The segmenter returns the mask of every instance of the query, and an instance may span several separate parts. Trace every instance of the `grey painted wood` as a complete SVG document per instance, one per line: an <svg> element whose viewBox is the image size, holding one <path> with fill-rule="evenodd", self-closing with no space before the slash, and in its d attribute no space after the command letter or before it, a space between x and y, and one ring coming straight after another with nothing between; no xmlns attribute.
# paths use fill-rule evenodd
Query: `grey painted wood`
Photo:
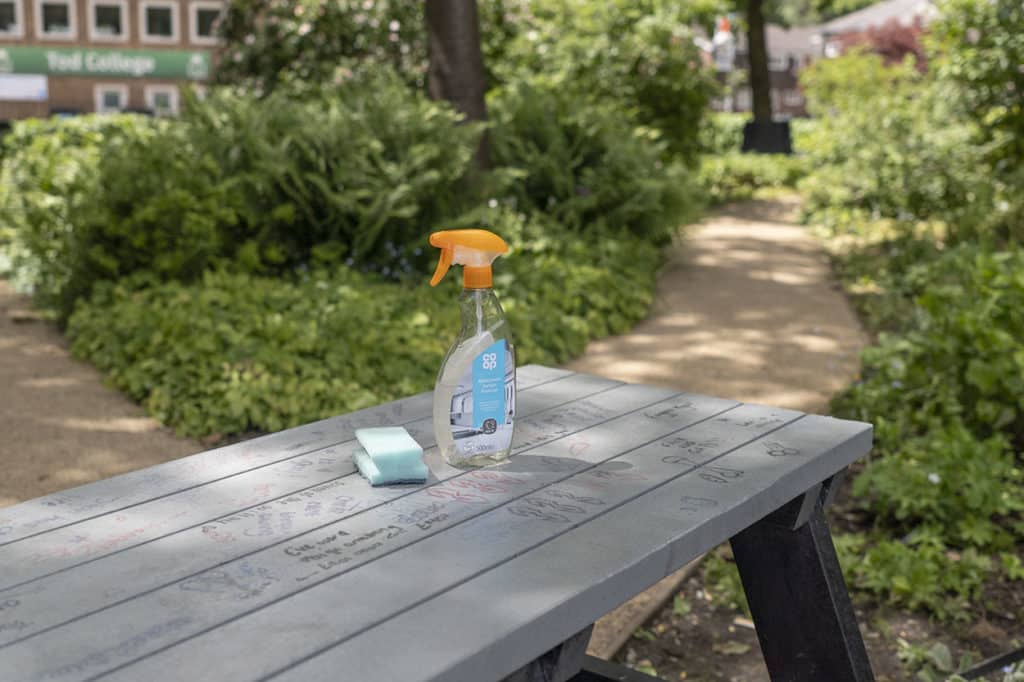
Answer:
<svg viewBox="0 0 1024 682"><path fill-rule="evenodd" d="M414 607L372 629L327 650L271 678L276 680L399 679L473 681L493 679L543 651L549 642L570 636L583 623L590 622L642 589L736 533L822 479L840 470L870 449L871 434L869 425L808 416L754 443L715 458L713 463L691 468L649 494L637 497L585 524L577 526L537 548ZM798 452L777 457L769 456L765 441L773 441ZM416 642L416 647L391 646L397 642Z"/></svg>
<svg viewBox="0 0 1024 682"><path fill-rule="evenodd" d="M0 680L82 680L101 675L110 680L216 679L251 680L279 674L285 679L500 679L565 640L622 601L843 468L870 447L870 426L758 406L539 370L535 390L523 391L512 462L500 467L466 473L446 466L433 448L425 454L433 475L426 486L371 488L355 474L318 481L306 472L349 464L350 447L336 446L331 465L305 453L301 428L283 451L230 476L256 486L286 484L279 495L254 490L255 505L241 512L235 488L223 488L222 476L176 476L176 490L121 508L122 498L106 504L114 511L90 526L89 508L73 527L38 533L0 548L0 581L9 585L8 574L28 580L21 587L0 592ZM182 517L141 538L129 538L106 553L52 557L26 570L32 547L74 547L73 529L100 529L106 539L119 526L181 513ZM191 488L204 491L201 504L188 503Z"/></svg>
<svg viewBox="0 0 1024 682"><path fill-rule="evenodd" d="M171 494L160 496L116 513L94 518L0 546L0 595L27 582L106 555L111 555L184 529L200 528L209 520L256 508L355 473L351 455L360 445L355 439L305 455L297 455ZM536 392L531 385L521 391L520 414L525 416L617 386L617 382L584 375L573 375L557 379L546 391ZM431 419L426 417L405 424L406 428L425 448L435 445Z"/></svg>
<svg viewBox="0 0 1024 682"><path fill-rule="evenodd" d="M521 487L509 482L507 490L475 491L489 503L483 513L471 508L483 503L451 500L440 509L448 528L439 534L395 523L394 545L404 541L403 550L384 554L365 567L334 575L282 601L273 603L140 662L111 679L173 680L175 675L202 675L198 661L222 656L232 664L216 671L223 682L254 679L273 670L278 662L308 655L341 637L350 637L513 557L522 555L623 500L652 489L679 471L678 457L708 458L742 444L799 417L799 413L755 406L740 406L721 414L721 400L709 410L688 398L689 406L649 409L584 432L582 438L555 441L537 449L537 454L521 455L500 471L511 481L522 480ZM249 651L243 642L251 642L252 634L269 630L276 634L257 651ZM296 574L287 564L275 563L278 575ZM547 643L536 655L572 635L572 631ZM572 456L573 441L592 444ZM689 455L679 454L682 447L693 450ZM511 673L518 665L503 669L502 674ZM424 491L422 504L429 500L429 491ZM436 626L448 628L447 619ZM372 584L384 592L367 589Z"/></svg>
<svg viewBox="0 0 1024 682"><path fill-rule="evenodd" d="M431 393L419 395L205 452L171 462L52 494L5 509L0 514L0 545L83 520L120 510L156 497L180 491L202 482L244 471L287 457L308 453L352 439L355 429L369 426L401 424L429 416L432 408ZM518 369L517 379L521 388L540 384L571 374L565 370L530 365Z"/></svg>
<svg viewBox="0 0 1024 682"><path fill-rule="evenodd" d="M469 473L459 472L453 478L415 492L399 500L355 516L288 543L232 563L34 637L0 650L0 665L27 679L77 679L102 671L259 608L263 604L285 603L296 593L353 573L352 567L388 559L396 550L442 533L445 528L457 528L495 506L571 474L582 467L613 457L639 438L671 433L686 423L707 418L735 404L715 399L665 398L667 391L642 387L623 387L616 399L620 412L634 406L637 410L536 448L537 454L519 454L505 467ZM576 414L569 412L561 419L573 423L600 407L583 403ZM565 424L551 418L542 428L554 432L563 432ZM374 593L363 581L355 590L367 598ZM416 563L407 565L416 582L422 576ZM323 591L338 594L336 587L327 586ZM526 428L523 435L529 443L533 437ZM499 550L511 540L495 542ZM375 610L369 600L360 607ZM344 606L333 615L352 611ZM195 675L210 673L207 665ZM432 461L435 474L443 467ZM444 579L444 570L431 578ZM378 572L371 564L368 576ZM644 408L659 397L660 403Z"/></svg>
<svg viewBox="0 0 1024 682"><path fill-rule="evenodd" d="M327 482L238 513L237 508L219 517L210 517L218 498L215 490L208 492L214 502L198 508L204 522L106 556L73 569L38 577L22 587L0 591L0 601L15 602L0 616L0 646L151 590L188 578L231 561L238 561L271 545L287 541L383 503L400 498L419 489L411 486L370 488L358 474L338 476ZM595 421L610 418L633 406L651 401L647 393L608 380L585 375L571 375L547 385L543 393L522 392L519 407L521 416L513 447L517 453L566 434L558 424L574 424L581 428ZM463 472L447 467L430 446L426 453L434 482ZM286 478L291 468L277 474L271 466L254 471L256 486L271 477ZM0 575L34 568L21 565L16 554L0 570ZM349 451L327 471L352 471ZM31 545L32 539L6 548L13 551ZM434 439L419 438L427 445ZM42 537L62 534L63 529ZM144 505L137 509L149 515ZM106 585L105 589L97 590L95 585Z"/></svg>
<svg viewBox="0 0 1024 682"><path fill-rule="evenodd" d="M43 532L126 508L162 495L171 494L219 477L228 476L285 458L312 452L352 439L355 428L401 424L430 416L432 408L431 393L423 393L415 396L201 453L171 462L55 493L0 510L0 545ZM517 380L521 389L569 375L569 371L535 365L517 368Z"/></svg>

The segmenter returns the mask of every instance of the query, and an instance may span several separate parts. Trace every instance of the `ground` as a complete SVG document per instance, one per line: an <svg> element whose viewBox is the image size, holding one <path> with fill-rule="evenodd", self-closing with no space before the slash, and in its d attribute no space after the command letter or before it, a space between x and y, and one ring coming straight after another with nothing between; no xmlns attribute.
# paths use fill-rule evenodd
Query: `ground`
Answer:
<svg viewBox="0 0 1024 682"><path fill-rule="evenodd" d="M204 450L199 443L178 437L144 414L141 408L116 391L104 386L98 370L69 356L66 341L53 325L42 321L32 311L28 299L13 292L7 282L0 280L0 429L0 460L3 464L3 475L0 479L0 507Z"/></svg>

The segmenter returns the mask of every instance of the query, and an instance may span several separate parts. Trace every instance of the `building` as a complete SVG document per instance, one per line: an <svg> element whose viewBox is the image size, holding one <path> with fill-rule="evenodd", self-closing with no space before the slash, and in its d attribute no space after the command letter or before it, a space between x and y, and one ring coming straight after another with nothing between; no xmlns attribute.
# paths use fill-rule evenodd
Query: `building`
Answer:
<svg viewBox="0 0 1024 682"><path fill-rule="evenodd" d="M799 71L821 55L821 47L814 44L820 27L800 27L786 28L773 24L766 24L765 32L773 115L782 119L806 115L806 103L798 81ZM731 69L718 69L727 93L712 104L716 110L746 112L752 109L752 96L747 80L749 65L749 55L746 32L739 32L735 39L735 54Z"/></svg>
<svg viewBox="0 0 1024 682"><path fill-rule="evenodd" d="M879 29L889 25L908 27L923 26L935 18L938 12L933 0L884 0L877 3L836 18L816 28L819 38L815 39L821 47L824 56L831 57L841 55L844 45L843 37Z"/></svg>
<svg viewBox="0 0 1024 682"><path fill-rule="evenodd" d="M204 81L209 77L214 50L218 44L215 27L224 9L224 0L0 0L0 122L29 117L129 110L172 116L179 107L179 85Z"/></svg>
<svg viewBox="0 0 1024 682"><path fill-rule="evenodd" d="M892 26L901 26L919 31L937 15L934 0L885 0L819 25L787 28L767 23L765 31L773 114L780 119L806 115L806 103L799 85L799 72L818 58L839 56L849 46L865 42L878 52L880 47L871 43L872 32ZM729 64L714 60L727 93L712 104L715 110L746 112L751 110L752 98L747 79L749 60L746 33L741 31L727 39L721 33L730 31L728 21L720 22L715 39L698 43L710 53L727 53ZM718 46L729 44L728 50L719 50Z"/></svg>

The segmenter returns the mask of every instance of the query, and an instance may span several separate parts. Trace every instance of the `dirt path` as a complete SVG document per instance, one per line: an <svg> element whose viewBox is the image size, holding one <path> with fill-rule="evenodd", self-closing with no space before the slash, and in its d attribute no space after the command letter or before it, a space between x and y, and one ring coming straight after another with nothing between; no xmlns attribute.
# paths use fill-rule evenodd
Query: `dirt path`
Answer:
<svg viewBox="0 0 1024 682"><path fill-rule="evenodd" d="M792 223L793 202L747 202L716 214L690 230L689 236L672 247L659 281L656 300L651 315L628 334L591 343L583 356L567 367L630 382L654 384L743 401L763 403L810 412L825 412L831 395L848 384L857 371L857 356L866 339L853 312L831 274L829 262L818 242L803 228Z"/></svg>
<svg viewBox="0 0 1024 682"><path fill-rule="evenodd" d="M630 382L654 384L743 401L763 403L817 413L826 413L831 395L848 384L858 372L858 352L867 341L855 315L832 276L828 259L818 242L793 221L793 201L753 201L727 208L689 230L687 237L672 246L658 285L656 300L650 316L627 334L595 342L568 368ZM758 680L767 678L753 634L747 631L746 656L719 656L713 652L709 635L698 627L679 634L683 640L677 651L692 679L718 679L717 670L693 660L703 650L702 659L725 659L732 680ZM591 640L591 654L607 655L651 613L651 606L671 596L685 576L682 571L600 620ZM726 621L720 630L728 639L731 623Z"/></svg>
<svg viewBox="0 0 1024 682"><path fill-rule="evenodd" d="M14 293L5 280L0 282L0 453L0 507L56 491L183 456L204 449L196 442L178 438L142 413L142 409L115 390L105 387L97 369L69 357L65 340L52 325L34 318L27 298Z"/></svg>

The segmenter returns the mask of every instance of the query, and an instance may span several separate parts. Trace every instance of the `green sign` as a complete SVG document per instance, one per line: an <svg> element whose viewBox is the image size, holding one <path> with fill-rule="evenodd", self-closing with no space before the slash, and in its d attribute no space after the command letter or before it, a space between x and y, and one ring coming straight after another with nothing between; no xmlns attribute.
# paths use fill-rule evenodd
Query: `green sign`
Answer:
<svg viewBox="0 0 1024 682"><path fill-rule="evenodd" d="M206 79L210 72L210 58L207 52L193 51L103 50L80 48L20 47L0 47L0 73L44 74L53 76L140 77L201 80Z"/></svg>

